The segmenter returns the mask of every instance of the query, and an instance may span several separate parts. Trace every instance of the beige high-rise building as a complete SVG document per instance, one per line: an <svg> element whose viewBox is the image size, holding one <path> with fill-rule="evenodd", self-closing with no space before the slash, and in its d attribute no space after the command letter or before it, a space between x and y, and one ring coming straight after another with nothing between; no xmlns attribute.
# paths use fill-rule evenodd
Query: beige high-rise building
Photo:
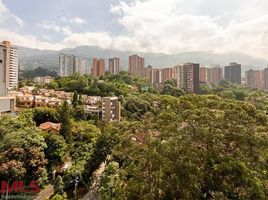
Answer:
<svg viewBox="0 0 268 200"><path fill-rule="evenodd" d="M94 58L93 60L93 64L91 74L96 77L98 77L105 74L105 63L104 59L100 59Z"/></svg>
<svg viewBox="0 0 268 200"><path fill-rule="evenodd" d="M140 78L144 78L145 74L145 63L144 58L141 57L137 55L131 55L133 56L129 56L129 74L133 76L139 77Z"/></svg>
<svg viewBox="0 0 268 200"><path fill-rule="evenodd" d="M250 70L245 72L245 83L247 87L254 89L261 89L261 71L259 70Z"/></svg>
<svg viewBox="0 0 268 200"><path fill-rule="evenodd" d="M162 83L163 83L168 80L171 80L175 78L174 69L172 68L163 68L165 69L161 69L162 73Z"/></svg>
<svg viewBox="0 0 268 200"><path fill-rule="evenodd" d="M200 67L200 71L199 75L200 73L199 78L200 82L205 83L207 82L207 68L205 67Z"/></svg>
<svg viewBox="0 0 268 200"><path fill-rule="evenodd" d="M148 82L151 83L151 76L153 68L150 64L149 67L148 65L145 69L145 77Z"/></svg>
<svg viewBox="0 0 268 200"><path fill-rule="evenodd" d="M190 93L199 93L199 64L189 63L185 63L187 64L181 64L177 66L176 67L176 75L177 83L178 87Z"/></svg>
<svg viewBox="0 0 268 200"><path fill-rule="evenodd" d="M266 69L265 67L262 71L262 89L265 89L263 90L268 91L268 66Z"/></svg>
<svg viewBox="0 0 268 200"><path fill-rule="evenodd" d="M18 52L17 48L13 47L9 41L3 41L2 44L0 44L2 48L2 53L5 54L4 57L5 60L1 62L4 62L5 73L6 85L7 89L10 90L18 87L18 73L19 69L18 64Z"/></svg>
<svg viewBox="0 0 268 200"><path fill-rule="evenodd" d="M159 85L163 83L162 78L162 70L160 69L152 69L150 79L150 83L154 86L158 87Z"/></svg>
<svg viewBox="0 0 268 200"><path fill-rule="evenodd" d="M222 79L223 81L223 68L222 68L219 66L213 66L215 67L207 68L207 83L211 83L218 84Z"/></svg>
<svg viewBox="0 0 268 200"><path fill-rule="evenodd" d="M113 121L120 121L121 117L121 104L118 98L119 97L103 97L102 100L102 120L108 123L108 122Z"/></svg>
<svg viewBox="0 0 268 200"><path fill-rule="evenodd" d="M116 57L114 58L110 58L109 61L109 72L112 74L118 74L120 70L120 58L116 58Z"/></svg>

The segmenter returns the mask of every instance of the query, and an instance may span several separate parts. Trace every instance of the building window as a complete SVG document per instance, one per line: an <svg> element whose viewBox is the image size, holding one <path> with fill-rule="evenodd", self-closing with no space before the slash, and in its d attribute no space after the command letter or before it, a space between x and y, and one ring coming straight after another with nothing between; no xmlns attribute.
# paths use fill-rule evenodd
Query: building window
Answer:
<svg viewBox="0 0 268 200"><path fill-rule="evenodd" d="M0 60L0 64L1 63L4 61Z"/></svg>

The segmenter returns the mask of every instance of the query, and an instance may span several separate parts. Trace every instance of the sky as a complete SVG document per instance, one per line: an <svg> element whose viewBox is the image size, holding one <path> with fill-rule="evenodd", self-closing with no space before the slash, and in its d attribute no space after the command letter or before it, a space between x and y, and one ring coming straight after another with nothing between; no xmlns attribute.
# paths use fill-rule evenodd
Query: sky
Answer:
<svg viewBox="0 0 268 200"><path fill-rule="evenodd" d="M191 51L212 51L216 53L221 53L237 51L261 58L268 59L268 0L262 0L141 0L0 0L0 40L10 40L13 44L31 48L58 50L84 45L98 46L102 48L109 48L120 50L174 54Z"/></svg>

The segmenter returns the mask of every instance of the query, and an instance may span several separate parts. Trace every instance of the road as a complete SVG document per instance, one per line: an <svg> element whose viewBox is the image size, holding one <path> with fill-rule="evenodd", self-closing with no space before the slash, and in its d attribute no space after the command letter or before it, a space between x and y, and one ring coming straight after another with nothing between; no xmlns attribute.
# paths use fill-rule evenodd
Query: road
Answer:
<svg viewBox="0 0 268 200"><path fill-rule="evenodd" d="M91 187L89 192L82 198L80 199L83 200L100 200L100 198L98 190L99 190L100 178L105 169L105 162L103 162L100 166L98 170L97 169L95 173L94 174L94 178L93 183Z"/></svg>
<svg viewBox="0 0 268 200"><path fill-rule="evenodd" d="M48 185L45 189L41 191L35 199L36 200L45 200L51 196L54 192L53 185Z"/></svg>

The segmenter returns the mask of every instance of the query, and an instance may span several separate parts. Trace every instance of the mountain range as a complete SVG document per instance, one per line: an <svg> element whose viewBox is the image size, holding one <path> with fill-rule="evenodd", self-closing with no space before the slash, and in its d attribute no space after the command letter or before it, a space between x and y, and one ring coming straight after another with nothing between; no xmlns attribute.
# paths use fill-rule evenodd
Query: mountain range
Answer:
<svg viewBox="0 0 268 200"><path fill-rule="evenodd" d="M90 66L94 57L98 58L102 58L106 59L106 66L108 58L119 57L121 61L121 69L127 69L128 63L128 56L135 54L137 54L145 58L145 66L150 65L154 67L164 68L165 67L172 67L177 64L181 63L192 62L210 66L219 64L217 65L225 66L232 62L236 62L242 64L242 71L245 71L249 69L258 69L263 68L268 65L268 60L253 57L246 54L241 53L237 52L221 53L222 54L207 51L184 52L180 53L171 55L162 53L149 53L126 51L122 51L110 49L103 49L99 47L93 46L81 46L73 48L69 48L58 51L48 50L43 50L27 48L18 46L19 52L19 63L22 70L30 70L35 68L40 67L51 70L58 71L59 53L63 53L70 54L83 57L89 60Z"/></svg>

